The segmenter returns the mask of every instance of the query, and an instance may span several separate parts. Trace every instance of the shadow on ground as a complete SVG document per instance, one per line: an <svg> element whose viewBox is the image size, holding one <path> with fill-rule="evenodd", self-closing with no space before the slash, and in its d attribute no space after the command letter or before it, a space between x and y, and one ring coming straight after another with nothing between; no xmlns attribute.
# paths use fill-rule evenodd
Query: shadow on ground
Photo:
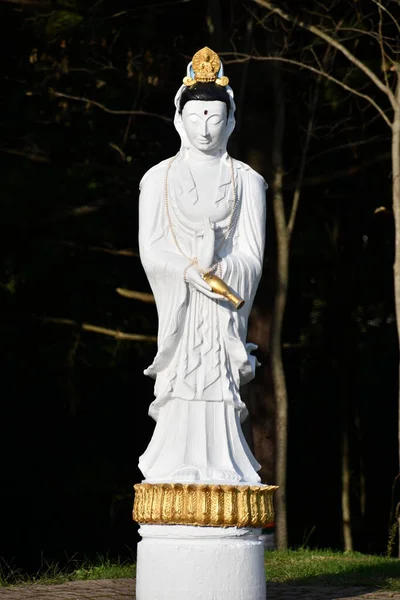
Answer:
<svg viewBox="0 0 400 600"><path fill-rule="evenodd" d="M389 598L400 598L400 561L397 563L393 562L390 566L384 565L360 566L350 571L340 573L334 572L315 576L311 575L292 579L288 583L268 581L268 560L267 562L268 600L282 599L301 598L312 600L319 598L326 600L338 600L350 598ZM389 589L394 587L393 582L397 582L397 591Z"/></svg>

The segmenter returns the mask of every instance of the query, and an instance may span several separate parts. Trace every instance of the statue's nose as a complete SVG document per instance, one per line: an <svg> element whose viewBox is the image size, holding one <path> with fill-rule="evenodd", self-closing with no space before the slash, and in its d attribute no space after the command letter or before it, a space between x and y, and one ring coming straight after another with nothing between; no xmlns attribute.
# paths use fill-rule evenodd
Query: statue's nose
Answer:
<svg viewBox="0 0 400 600"><path fill-rule="evenodd" d="M208 133L208 128L207 121L203 121L201 124L201 126L200 131L202 136L207 137Z"/></svg>

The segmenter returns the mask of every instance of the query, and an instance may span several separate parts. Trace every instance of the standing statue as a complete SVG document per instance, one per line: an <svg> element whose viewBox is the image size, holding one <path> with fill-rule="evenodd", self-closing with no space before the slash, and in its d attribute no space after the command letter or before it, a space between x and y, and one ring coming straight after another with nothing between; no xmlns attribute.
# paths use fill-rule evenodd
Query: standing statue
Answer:
<svg viewBox="0 0 400 600"><path fill-rule="evenodd" d="M175 127L181 138L181 147L177 155L156 165L145 174L140 185L139 226L140 257L155 298L159 322L157 356L144 373L155 378L155 398L148 412L157 422L150 444L140 459L139 467L148 482L211 482L256 484L261 481L257 472L260 468L244 438L240 424L249 413L240 396L240 388L254 377L257 360L251 353L258 346L246 342L248 319L262 272L266 221L266 184L263 178L247 165L228 156L227 143L235 125L234 95L217 54L206 47L195 54L175 98Z"/></svg>

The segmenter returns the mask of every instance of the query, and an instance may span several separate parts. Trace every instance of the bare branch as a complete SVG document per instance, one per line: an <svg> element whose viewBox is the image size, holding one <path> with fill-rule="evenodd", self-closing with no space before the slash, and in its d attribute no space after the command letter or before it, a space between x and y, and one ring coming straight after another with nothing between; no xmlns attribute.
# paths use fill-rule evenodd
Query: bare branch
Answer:
<svg viewBox="0 0 400 600"><path fill-rule="evenodd" d="M123 297L138 300L145 303L155 304L155 300L153 294L141 292L130 290L123 288L116 288L116 292Z"/></svg>
<svg viewBox="0 0 400 600"><path fill-rule="evenodd" d="M116 18L120 16L123 16L127 14L137 12L141 10L146 9L147 11L161 7L169 6L191 2L191 0L176 0L168 2L160 3L150 5L145 5L137 7L138 8L124 10L114 14L106 18ZM101 4L99 2L95 4Z"/></svg>
<svg viewBox="0 0 400 600"><path fill-rule="evenodd" d="M60 220L67 219L71 217L79 217L87 215L102 209L103 207L112 205L112 200L101 199L90 204L73 207L64 207L59 212L41 218L36 221L26 221L21 224L21 228L32 229L36 227L40 227L50 225Z"/></svg>
<svg viewBox="0 0 400 600"><path fill-rule="evenodd" d="M369 67L361 61L341 43L318 27L308 24L301 20L284 12L284 11L267 0L252 0L257 4L277 14L284 20L295 24L312 33L322 39L331 46L335 48L343 54L346 58L360 69L376 86L382 92L387 95L394 109L397 107L397 101L391 89L387 87Z"/></svg>
<svg viewBox="0 0 400 600"><path fill-rule="evenodd" d="M332 137L334 133L339 129L341 134L347 131L353 131L357 130L357 127L351 124L353 118L349 117L345 117L343 118L338 118L335 122L327 124L314 124L314 133L318 133L318 138L322 139L328 137ZM374 116L374 118L380 118L380 114Z"/></svg>
<svg viewBox="0 0 400 600"><path fill-rule="evenodd" d="M317 80L307 126L307 132L305 141L302 147L302 151L300 165L296 185L293 196L293 200L287 227L288 243L290 245L292 235L300 199L301 192L303 184L307 157L312 135L314 130L315 116L319 95L319 88L322 76L319 76ZM323 60L324 64L328 61L329 47L325 53Z"/></svg>
<svg viewBox="0 0 400 600"><path fill-rule="evenodd" d="M381 55L381 68L383 72L385 81L386 87L389 88L389 83L386 65L387 56L385 52L383 44L382 31L382 11L381 6L378 6L379 18L378 31L379 29L379 44Z"/></svg>
<svg viewBox="0 0 400 600"><path fill-rule="evenodd" d="M20 150L9 148L4 148L0 147L0 153L3 153L15 156L35 162L39 163L56 165L58 166L63 165L67 168L77 168L98 170L120 176L122 173L126 174L132 172L127 168L117 166L113 166L101 164L85 163L81 163L62 161L56 159L52 159L38 152L33 152L30 150Z"/></svg>
<svg viewBox="0 0 400 600"><path fill-rule="evenodd" d="M110 109L104 105L94 100L83 97L79 97L66 94L51 89L49 94L55 97L59 97L81 102L89 105L93 105L110 114L119 115L134 115L147 116L157 118L162 120L168 123L172 123L173 119L156 113L138 110L118 110Z"/></svg>
<svg viewBox="0 0 400 600"><path fill-rule="evenodd" d="M43 163L47 163L47 164L51 163L51 160L45 156L29 151L25 151L8 148L0 148L0 152L20 157L30 160L34 162Z"/></svg>
<svg viewBox="0 0 400 600"><path fill-rule="evenodd" d="M391 153L384 153L378 155L371 159L354 166L353 165L341 170L337 170L315 176L305 178L303 181L303 185L313 186L330 182L346 177L350 177L363 170L379 162L390 161ZM284 190L294 189L296 184L288 183L284 185Z"/></svg>
<svg viewBox="0 0 400 600"><path fill-rule="evenodd" d="M117 340L136 341L157 342L157 336L153 336L142 334L136 334L123 332L86 323L79 323L70 319L51 317L35 317L45 323L52 323L62 325L66 325L75 327L81 330L100 334L112 337Z"/></svg>
<svg viewBox="0 0 400 600"><path fill-rule="evenodd" d="M308 70L333 82L355 95L363 98L369 102L378 112L389 127L391 128L392 126L391 122L381 107L368 95L362 93L327 73L305 63L279 56L257 56L247 55L243 53L237 53L237 56L242 57L233 60L227 61L223 64L231 64L243 62L248 60L269 61L279 61L294 65ZM219 53L227 55L233 53Z"/></svg>
<svg viewBox="0 0 400 600"><path fill-rule="evenodd" d="M51 0L0 0L1 2L20 5L30 7L47 8L51 7Z"/></svg>
<svg viewBox="0 0 400 600"><path fill-rule="evenodd" d="M335 146L332 146L323 151L318 152L318 154L310 157L307 161L307 165L314 161L325 155L336 152L336 151L346 149L354 148L359 146L383 141L386 142L389 140L379 135L370 138L366 140L360 140L346 143Z"/></svg>
<svg viewBox="0 0 400 600"><path fill-rule="evenodd" d="M63 209L56 214L50 215L40 219L35 222L30 222L25 224L30 228L36 226L41 226L50 224L59 220L66 219L72 217L79 217L87 215L97 211L108 205L107 201L101 199L97 201L90 204L73 207L68 207Z"/></svg>
<svg viewBox="0 0 400 600"><path fill-rule="evenodd" d="M369 31L355 27L349 27L341 26L340 29L341 32L345 31L349 31L354 33L356 35L353 37L359 37L363 35L370 37L376 41L380 40L379 39L379 35L375 32L373 31ZM382 40L392 41L396 41L396 38L394 38L387 36L383 36L382 34ZM355 38L350 38L353 39Z"/></svg>
<svg viewBox="0 0 400 600"><path fill-rule="evenodd" d="M139 257L139 253L131 249L115 249L102 247L92 246L86 246L78 244L74 242L66 241L59 241L55 242L68 247L75 248L80 250L84 250L96 252L109 254L115 256L135 257L135 258Z"/></svg>
<svg viewBox="0 0 400 600"><path fill-rule="evenodd" d="M321 71L324 71L324 69L320 60L319 59L319 58L313 47L308 48L313 56L314 60L318 67ZM319 77L318 80L319 82Z"/></svg>
<svg viewBox="0 0 400 600"><path fill-rule="evenodd" d="M372 0L374 3L375 4L390 17L398 30L400 33L400 24L399 22L389 10L384 6L382 4L379 0Z"/></svg>

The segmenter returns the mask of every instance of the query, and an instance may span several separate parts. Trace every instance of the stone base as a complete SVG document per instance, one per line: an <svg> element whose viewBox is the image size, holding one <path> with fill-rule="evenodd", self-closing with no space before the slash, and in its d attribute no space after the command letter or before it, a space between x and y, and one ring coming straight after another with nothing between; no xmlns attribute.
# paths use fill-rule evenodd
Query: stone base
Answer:
<svg viewBox="0 0 400 600"><path fill-rule="evenodd" d="M259 537L262 529L204 527L169 525L141 525L139 532L143 539L138 545L137 568L137 583L136 596L137 600L266 600L266 580L264 564L264 546Z"/></svg>

